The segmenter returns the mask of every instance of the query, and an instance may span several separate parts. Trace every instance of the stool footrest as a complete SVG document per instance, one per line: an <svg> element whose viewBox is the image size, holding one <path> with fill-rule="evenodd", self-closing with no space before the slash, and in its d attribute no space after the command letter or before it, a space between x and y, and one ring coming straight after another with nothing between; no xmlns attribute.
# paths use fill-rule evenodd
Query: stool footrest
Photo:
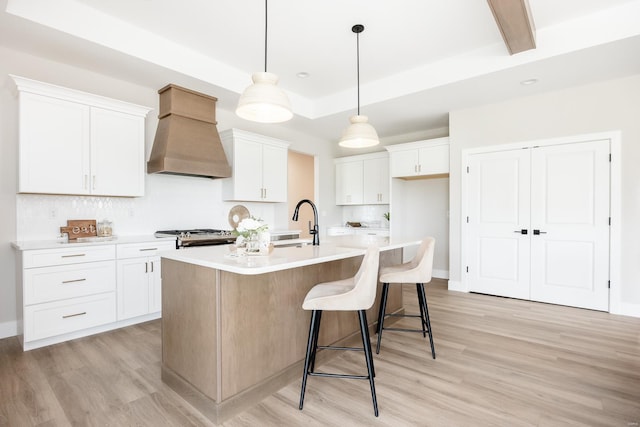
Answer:
<svg viewBox="0 0 640 427"><path fill-rule="evenodd" d="M318 349L338 350L355 351L364 351L364 348L358 347L348 347L330 346L317 346Z"/></svg>
<svg viewBox="0 0 640 427"><path fill-rule="evenodd" d="M400 328L396 328L384 327L383 330L395 331L412 332L416 332L423 333L423 330L412 329Z"/></svg>
<svg viewBox="0 0 640 427"><path fill-rule="evenodd" d="M387 313L386 312L385 317L408 317L421 318L422 316L418 314L405 314L391 313Z"/></svg>
<svg viewBox="0 0 640 427"><path fill-rule="evenodd" d="M354 375L344 374L328 373L314 372L310 372L306 375L312 376L327 377L336 378L355 379L368 380L370 376Z"/></svg>

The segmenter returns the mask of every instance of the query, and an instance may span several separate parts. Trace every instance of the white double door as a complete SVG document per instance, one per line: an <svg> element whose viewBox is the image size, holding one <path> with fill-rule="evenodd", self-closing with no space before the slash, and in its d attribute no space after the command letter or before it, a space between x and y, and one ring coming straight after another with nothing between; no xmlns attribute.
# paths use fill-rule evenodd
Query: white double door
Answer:
<svg viewBox="0 0 640 427"><path fill-rule="evenodd" d="M469 155L468 180L468 224L467 283L470 291L592 309L607 311L609 306L610 154L609 140L596 141L529 148Z"/></svg>

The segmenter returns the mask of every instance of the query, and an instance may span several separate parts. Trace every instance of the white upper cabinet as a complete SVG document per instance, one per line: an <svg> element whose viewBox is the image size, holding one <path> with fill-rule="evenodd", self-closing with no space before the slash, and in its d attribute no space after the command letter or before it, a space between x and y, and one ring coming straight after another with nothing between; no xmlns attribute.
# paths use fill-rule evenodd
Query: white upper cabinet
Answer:
<svg viewBox="0 0 640 427"><path fill-rule="evenodd" d="M16 83L20 94L19 145L19 193L69 194L136 197L144 195L144 123L148 108L18 77L12 76Z"/></svg>
<svg viewBox="0 0 640 427"><path fill-rule="evenodd" d="M444 137L430 140L401 144L390 145L385 147L390 152L390 176L396 178L406 178L432 175L449 174L449 137Z"/></svg>
<svg viewBox="0 0 640 427"><path fill-rule="evenodd" d="M389 160L387 156L382 158L363 159L363 204L389 204Z"/></svg>
<svg viewBox="0 0 640 427"><path fill-rule="evenodd" d="M336 182L336 205L358 205L363 204L363 166L362 161L348 161L344 162L339 162L335 164Z"/></svg>
<svg viewBox="0 0 640 427"><path fill-rule="evenodd" d="M334 159L336 178L336 205L389 204L389 161L387 152L353 156Z"/></svg>
<svg viewBox="0 0 640 427"><path fill-rule="evenodd" d="M287 202L287 183L288 143L272 138L235 129L230 129L220 133L226 156L232 167L232 177L223 180L223 199L233 201L283 202Z"/></svg>

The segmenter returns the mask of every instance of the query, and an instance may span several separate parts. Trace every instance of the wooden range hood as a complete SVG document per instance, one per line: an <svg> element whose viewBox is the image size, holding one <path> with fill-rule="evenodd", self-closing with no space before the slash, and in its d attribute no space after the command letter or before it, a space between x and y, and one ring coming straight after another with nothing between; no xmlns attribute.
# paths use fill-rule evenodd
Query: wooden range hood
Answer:
<svg viewBox="0 0 640 427"><path fill-rule="evenodd" d="M223 178L231 176L231 170L224 151L216 125L215 110L217 98L200 93L171 84L169 84L158 91L160 97L159 106L158 125L149 161L147 163L147 172L207 177L212 178Z"/></svg>

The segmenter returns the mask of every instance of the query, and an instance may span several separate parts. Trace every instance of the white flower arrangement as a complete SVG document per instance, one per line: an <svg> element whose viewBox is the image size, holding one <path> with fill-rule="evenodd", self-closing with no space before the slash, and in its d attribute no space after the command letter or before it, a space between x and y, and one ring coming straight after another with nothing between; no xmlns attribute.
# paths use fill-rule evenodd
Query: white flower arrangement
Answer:
<svg viewBox="0 0 640 427"><path fill-rule="evenodd" d="M266 224L260 219L254 217L250 217L242 220L234 231L236 235L241 236L246 239L257 235L268 230L268 224Z"/></svg>

